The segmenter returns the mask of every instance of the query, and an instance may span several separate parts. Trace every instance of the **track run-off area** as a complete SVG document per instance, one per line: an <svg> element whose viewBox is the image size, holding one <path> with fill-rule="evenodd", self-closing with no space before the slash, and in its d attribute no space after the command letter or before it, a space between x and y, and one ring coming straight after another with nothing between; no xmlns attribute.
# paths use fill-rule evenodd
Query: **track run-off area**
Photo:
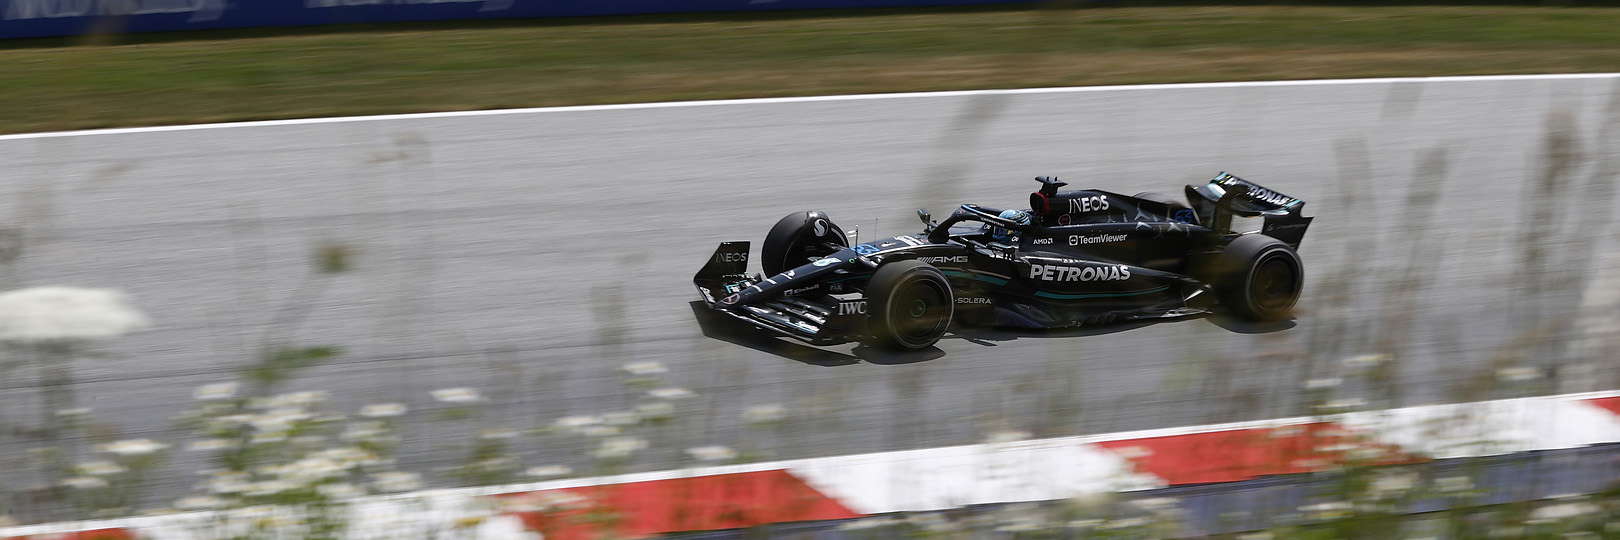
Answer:
<svg viewBox="0 0 1620 540"><path fill-rule="evenodd" d="M336 347L343 351L275 389L326 391L328 409L352 414L366 404L402 403L400 467L424 472L432 486L452 482L441 470L466 459L468 441L499 432L516 472L556 465L584 475L600 468L603 438L568 428L596 424L647 443L613 465L619 473L667 470L695 463L691 448L723 445L749 460L783 460L964 445L1010 436L1051 438L1619 388L1620 245L1614 212L1620 158L1620 74L1094 87L676 103L303 120L0 136L0 229L9 243L0 262L0 290L49 285L117 288L152 319L151 328L100 345L72 363L76 401L118 437L167 441L175 450L154 492L170 498L186 494L208 458L183 448L193 437L173 423L201 386L229 381L276 347ZM691 276L722 240L759 240L786 213L817 208L865 239L918 231L917 207L942 214L961 202L1020 207L1040 175L1056 175L1076 188L1172 193L1224 170L1306 201L1305 214L1317 217L1300 248L1307 281L1294 321L1256 327L1214 317L1047 332L962 330L926 353L896 356L856 347L813 348L765 336L722 332L698 316ZM15 365L0 384L4 421L16 426L39 422L42 387L38 370ZM460 414L431 391L470 388L482 395L475 413ZM8 469L25 470L30 439L0 439ZM613 422L638 409L659 411L660 422ZM341 254L344 272L320 273L321 255Z"/></svg>

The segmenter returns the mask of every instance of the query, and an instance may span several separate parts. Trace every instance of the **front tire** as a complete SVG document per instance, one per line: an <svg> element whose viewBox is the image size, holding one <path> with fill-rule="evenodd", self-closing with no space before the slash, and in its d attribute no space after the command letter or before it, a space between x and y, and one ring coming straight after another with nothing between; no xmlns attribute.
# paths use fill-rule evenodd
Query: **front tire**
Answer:
<svg viewBox="0 0 1620 540"><path fill-rule="evenodd" d="M868 302L868 322L874 346L894 350L917 350L931 347L944 335L954 314L954 295L949 283L943 274L933 266L914 260L905 260L882 265L872 276L865 291Z"/></svg>
<svg viewBox="0 0 1620 540"><path fill-rule="evenodd" d="M1273 321L1288 317L1301 292L1303 284L1302 264L1296 252L1284 242L1268 236L1253 234L1239 237L1229 244L1217 259L1216 288L1222 304L1234 315L1250 321Z"/></svg>
<svg viewBox="0 0 1620 540"><path fill-rule="evenodd" d="M821 211L808 211L790 214L778 221L767 234L761 249L761 266L766 276L772 276L808 263L813 259L833 254L838 251L825 247L829 243L848 248L848 241L843 231Z"/></svg>

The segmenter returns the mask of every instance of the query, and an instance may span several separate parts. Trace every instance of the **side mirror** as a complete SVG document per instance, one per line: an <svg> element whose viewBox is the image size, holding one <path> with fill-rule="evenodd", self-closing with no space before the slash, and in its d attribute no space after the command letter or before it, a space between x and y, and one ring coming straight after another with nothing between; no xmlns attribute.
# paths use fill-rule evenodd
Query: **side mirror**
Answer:
<svg viewBox="0 0 1620 540"><path fill-rule="evenodd" d="M928 210L924 209L918 209L917 214L920 220L926 225L932 225L931 216Z"/></svg>

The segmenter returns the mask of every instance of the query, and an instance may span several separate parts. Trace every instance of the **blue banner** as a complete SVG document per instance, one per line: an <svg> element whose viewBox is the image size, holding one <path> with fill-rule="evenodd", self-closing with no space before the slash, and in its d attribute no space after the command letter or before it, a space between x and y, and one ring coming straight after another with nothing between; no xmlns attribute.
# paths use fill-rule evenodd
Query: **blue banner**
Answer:
<svg viewBox="0 0 1620 540"><path fill-rule="evenodd" d="M110 33L176 31L233 28L500 18L537 18L690 12L748 11L1026 3L1032 0L0 0L0 39Z"/></svg>

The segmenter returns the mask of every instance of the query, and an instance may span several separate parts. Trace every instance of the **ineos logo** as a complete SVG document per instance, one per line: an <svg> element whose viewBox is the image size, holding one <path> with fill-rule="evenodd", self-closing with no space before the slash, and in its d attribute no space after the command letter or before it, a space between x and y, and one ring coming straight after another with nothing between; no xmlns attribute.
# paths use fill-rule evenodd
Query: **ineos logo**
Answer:
<svg viewBox="0 0 1620 540"><path fill-rule="evenodd" d="M1108 210L1110 206L1108 199L1104 196L1098 196L1074 198L1069 200L1070 213L1075 213Z"/></svg>
<svg viewBox="0 0 1620 540"><path fill-rule="evenodd" d="M715 258L716 262L727 263L739 262L746 263L748 259L748 253L744 252L727 252L723 253L716 253Z"/></svg>

